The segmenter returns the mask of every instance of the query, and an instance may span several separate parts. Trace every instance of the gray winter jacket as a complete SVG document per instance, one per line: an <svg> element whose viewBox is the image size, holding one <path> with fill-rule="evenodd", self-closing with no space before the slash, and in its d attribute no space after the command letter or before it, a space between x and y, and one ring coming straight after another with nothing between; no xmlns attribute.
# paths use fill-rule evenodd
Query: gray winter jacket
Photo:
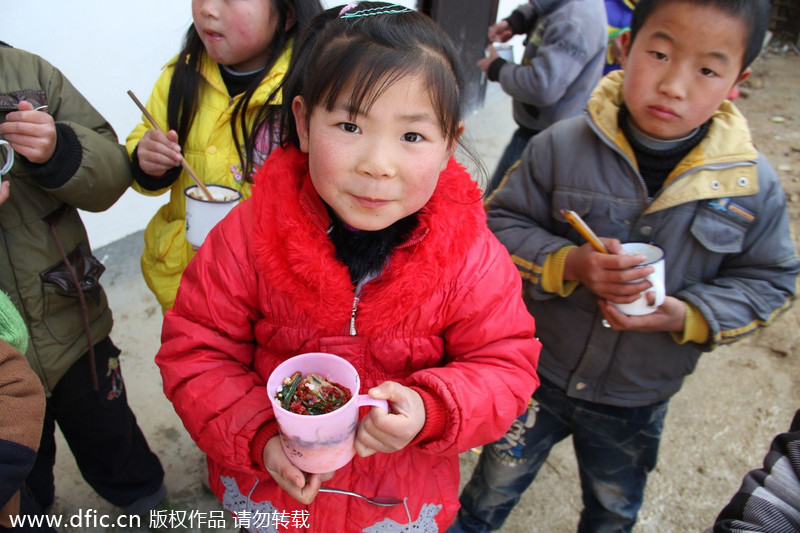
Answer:
<svg viewBox="0 0 800 533"><path fill-rule="evenodd" d="M619 70L605 77L591 97L585 115L560 122L532 139L521 160L489 200L488 225L507 248L525 280L525 298L537 324L537 333L543 344L538 372L576 398L617 406L641 406L667 399L680 388L683 378L694 370L701 351L738 340L766 325L789 306L795 293L800 266L790 234L785 196L775 172L753 146L746 121L731 102L724 102L714 115L707 136L676 166L654 198L649 198L631 148L617 125L623 75ZM683 336L666 333L619 332L603 327L596 296L577 282L563 282L563 262L570 247L585 243L584 239L558 214L563 207L577 212L599 236L628 241L653 242L666 250L666 292L687 304L687 325Z"/></svg>
<svg viewBox="0 0 800 533"><path fill-rule="evenodd" d="M521 64L506 63L501 60L490 67L489 78L499 82L503 90L513 98L513 117L518 125L533 131L540 131L559 120L580 114L590 95L600 78L604 67L608 32L604 2L600 0L535 0L519 7L507 18L515 34L527 34L526 45Z"/></svg>
<svg viewBox="0 0 800 533"><path fill-rule="evenodd" d="M103 269L91 256L87 234L77 209L97 212L109 208L125 191L132 181L128 156L110 125L60 72L45 60L26 51L0 46L0 122L9 112L16 111L19 100L27 100L35 106L48 105L46 112L53 116L58 137L56 151L50 161L40 165L31 163L18 154L10 173L2 177L11 182L10 197L0 208L0 289L7 293L26 322L31 338L26 356L49 394L63 375L89 348L80 301L62 258L59 244L70 258L85 293L86 312L93 345L106 338L112 327L112 316L98 278ZM58 241L54 238L49 221L53 221Z"/></svg>

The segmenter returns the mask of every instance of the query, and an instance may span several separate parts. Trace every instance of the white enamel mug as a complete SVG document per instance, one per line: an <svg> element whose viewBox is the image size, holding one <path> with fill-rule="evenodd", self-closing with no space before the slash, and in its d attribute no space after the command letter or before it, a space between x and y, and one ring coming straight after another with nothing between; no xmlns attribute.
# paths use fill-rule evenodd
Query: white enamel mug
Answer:
<svg viewBox="0 0 800 533"><path fill-rule="evenodd" d="M641 293L635 301L623 304L616 303L612 304L623 313L629 316L640 316L652 313L665 301L665 252L660 246L644 243L623 243L622 247L626 254L631 255L641 254L645 256L645 260L634 268L640 268L646 266L652 266L655 270L644 278L651 282L652 286ZM655 300L652 305L648 303L647 294L652 292Z"/></svg>
<svg viewBox="0 0 800 533"><path fill-rule="evenodd" d="M5 152L4 158L5 162L0 171L0 176L2 176L9 172L14 162L14 151L9 142L5 140L0 139L0 145Z"/></svg>
<svg viewBox="0 0 800 533"><path fill-rule="evenodd" d="M239 202L242 196L240 192L228 187L217 185L206 185L215 201L208 200L198 186L187 187L184 191L186 202L185 234L187 242L196 247L201 246L210 230L228 214Z"/></svg>

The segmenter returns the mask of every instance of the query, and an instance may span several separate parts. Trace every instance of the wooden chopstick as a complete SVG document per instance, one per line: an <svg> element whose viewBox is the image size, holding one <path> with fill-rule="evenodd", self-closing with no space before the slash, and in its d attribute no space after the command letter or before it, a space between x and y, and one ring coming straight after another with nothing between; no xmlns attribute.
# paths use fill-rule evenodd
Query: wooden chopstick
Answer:
<svg viewBox="0 0 800 533"><path fill-rule="evenodd" d="M197 175L181 153L181 165L202 191L209 201L215 201L214 197L205 185L201 181ZM138 99L130 89L127 93L152 125L155 128L166 134L167 132L159 125L155 119Z"/></svg>

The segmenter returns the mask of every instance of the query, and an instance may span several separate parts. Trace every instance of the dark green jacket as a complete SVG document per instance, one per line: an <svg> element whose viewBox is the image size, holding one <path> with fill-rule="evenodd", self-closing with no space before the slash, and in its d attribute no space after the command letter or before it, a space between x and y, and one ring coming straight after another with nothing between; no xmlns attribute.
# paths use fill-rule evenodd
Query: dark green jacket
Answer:
<svg viewBox="0 0 800 533"><path fill-rule="evenodd" d="M16 110L19 100L29 100L35 106L47 104L46 112L54 117L58 137L56 151L50 161L38 166L18 155L10 172L3 177L11 182L11 196L0 208L0 289L8 294L27 324L31 340L26 355L48 394L70 366L88 350L89 346L81 305L66 272L51 274L48 278L67 284L61 288L57 283L42 280L42 273L63 264L61 251L47 221L48 217L58 217L56 233L65 253L70 255L81 246L90 251L88 238L77 209L98 212L109 208L125 191L132 181L127 155L110 125L57 69L37 55L0 45L0 121L4 122L8 113ZM75 268L86 290L85 299L91 340L94 345L107 336L112 328L112 317L103 289L88 278L97 278L102 267L92 269Z"/></svg>

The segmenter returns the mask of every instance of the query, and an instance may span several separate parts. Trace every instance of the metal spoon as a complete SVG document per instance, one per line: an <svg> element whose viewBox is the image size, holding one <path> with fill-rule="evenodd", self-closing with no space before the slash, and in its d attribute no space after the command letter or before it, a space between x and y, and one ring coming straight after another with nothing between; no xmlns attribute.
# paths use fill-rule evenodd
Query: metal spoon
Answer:
<svg viewBox="0 0 800 533"><path fill-rule="evenodd" d="M402 504L404 500L388 497L368 497L358 493L335 488L321 487L318 491L323 492L342 494L353 496L361 498L370 503L377 506L393 506Z"/></svg>

